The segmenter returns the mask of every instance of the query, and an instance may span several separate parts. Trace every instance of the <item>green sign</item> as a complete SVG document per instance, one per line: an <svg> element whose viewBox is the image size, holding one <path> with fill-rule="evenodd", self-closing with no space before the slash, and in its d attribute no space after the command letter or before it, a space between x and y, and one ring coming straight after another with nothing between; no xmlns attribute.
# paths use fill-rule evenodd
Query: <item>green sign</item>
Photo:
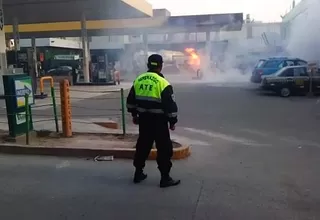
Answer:
<svg viewBox="0 0 320 220"><path fill-rule="evenodd" d="M25 123L26 123L26 112L20 112L16 114L16 124L19 125Z"/></svg>
<svg viewBox="0 0 320 220"><path fill-rule="evenodd" d="M30 105L34 104L33 90L32 85L32 81L30 77L24 77L26 78L14 79L14 84L16 99L16 107L19 108L25 107L25 94L28 94L29 96L28 100Z"/></svg>
<svg viewBox="0 0 320 220"><path fill-rule="evenodd" d="M33 130L33 125L31 111L31 104L34 104L34 96L32 86L32 80L30 76L23 74L11 74L7 75L3 75L3 79L5 96L7 115L8 120L9 132L10 136L15 137L19 135L24 134L29 130ZM26 113L25 98L25 94L29 94L28 100L30 105L28 106L29 110L29 120L27 120ZM28 126L27 121L30 121Z"/></svg>

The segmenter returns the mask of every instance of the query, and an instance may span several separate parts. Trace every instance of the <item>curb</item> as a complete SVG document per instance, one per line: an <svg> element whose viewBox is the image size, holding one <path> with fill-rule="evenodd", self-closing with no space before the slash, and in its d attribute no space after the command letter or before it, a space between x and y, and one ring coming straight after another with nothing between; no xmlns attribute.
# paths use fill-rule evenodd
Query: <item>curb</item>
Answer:
<svg viewBox="0 0 320 220"><path fill-rule="evenodd" d="M184 159L190 156L191 152L190 151L190 147L188 146L181 145L180 147L176 148L173 149L173 154L172 159L175 160L179 160ZM156 160L157 156L157 151L156 149L152 149L149 155L148 159L151 160Z"/></svg>
<svg viewBox="0 0 320 220"><path fill-rule="evenodd" d="M100 126L105 128L112 129L118 129L120 128L119 123L113 121L110 121L106 122L92 122L92 123Z"/></svg>
<svg viewBox="0 0 320 220"><path fill-rule="evenodd" d="M0 153L6 154L25 155L38 155L49 156L72 157L91 157L93 158L97 156L111 156L111 154L114 158L129 159L133 159L135 153L135 149L130 148L130 149L119 148L107 149L104 150L100 149L83 149L73 148L53 147L47 148L49 147L39 146L35 147L31 146L14 144L5 144L1 143L0 146ZM173 149L173 153L172 160L178 160L187 158L190 154L190 147L185 145L181 145L180 147ZM155 160L157 156L157 152L156 149L152 149L149 156L148 160Z"/></svg>

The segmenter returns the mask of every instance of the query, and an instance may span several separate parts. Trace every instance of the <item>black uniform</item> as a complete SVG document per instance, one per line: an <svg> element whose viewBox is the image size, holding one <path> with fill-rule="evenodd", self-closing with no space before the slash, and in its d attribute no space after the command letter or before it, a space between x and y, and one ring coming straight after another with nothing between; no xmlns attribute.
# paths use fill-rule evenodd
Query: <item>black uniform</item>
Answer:
<svg viewBox="0 0 320 220"><path fill-rule="evenodd" d="M172 166L171 159L173 152L173 145L170 137L169 126L173 127L177 122L177 113L178 109L174 97L173 89L171 85L169 85L161 92L161 103L150 100L144 100L136 99L134 86L131 87L127 100L127 104L128 112L132 113L133 120L139 123L139 137L136 146L136 151L134 161L134 165L136 169L134 182L139 182L145 179L146 175L143 172L144 167L151 150L154 142L156 143L157 151L157 158L158 168L160 171L162 179L161 178L160 186L165 187L179 184L181 181L174 181L169 175ZM162 57L158 55L151 55L148 60L148 64L155 62L162 65ZM161 109L163 113L142 112L141 109ZM156 73L162 77L165 77L159 72L157 73L152 67L150 64L148 72L152 72Z"/></svg>

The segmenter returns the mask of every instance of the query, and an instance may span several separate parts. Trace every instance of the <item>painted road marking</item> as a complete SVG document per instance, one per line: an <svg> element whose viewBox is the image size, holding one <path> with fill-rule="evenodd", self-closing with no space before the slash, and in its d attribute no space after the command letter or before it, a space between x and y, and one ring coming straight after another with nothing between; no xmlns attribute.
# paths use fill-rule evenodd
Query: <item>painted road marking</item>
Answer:
<svg viewBox="0 0 320 220"><path fill-rule="evenodd" d="M189 138L185 136L175 135L171 135L171 139L174 141L176 141L180 143L184 143L188 144L192 146L209 146L213 144L210 144L210 143L199 140Z"/></svg>
<svg viewBox="0 0 320 220"><path fill-rule="evenodd" d="M42 110L51 109L53 108L52 103L45 103L41 104L32 106L32 110ZM60 104L57 104L58 107Z"/></svg>
<svg viewBox="0 0 320 220"><path fill-rule="evenodd" d="M253 85L246 83L232 83L223 82L219 83L213 83L207 84L208 86L213 87L218 87L235 88L242 88L255 89L256 87L257 86Z"/></svg>
<svg viewBox="0 0 320 220"><path fill-rule="evenodd" d="M296 137L288 136L280 136L276 134L264 131L261 131L249 129L245 128L246 129L241 129L239 130L248 133L252 135L259 136L264 138L268 138L272 137L272 140L282 141L283 142L291 144L295 146L308 146L320 148L320 144L316 142L308 140L301 139Z"/></svg>
<svg viewBox="0 0 320 220"><path fill-rule="evenodd" d="M74 103L87 99L104 95L108 95L113 93L104 93L98 92L100 93L94 92L93 93L87 92L77 92L71 95L71 101ZM36 104L32 106L32 110L45 110L50 109L52 108L52 104L51 97L46 98L51 100L51 101L42 103L41 99L37 102L39 103L38 105L36 100ZM60 99L57 93L56 100L57 106L60 106ZM1 108L6 109L6 105ZM74 100L72 100L72 96L73 96Z"/></svg>
<svg viewBox="0 0 320 220"><path fill-rule="evenodd" d="M265 132L259 131L255 129L251 129L245 128L239 130L253 135L264 137L267 137L271 135L269 134L268 134Z"/></svg>
<svg viewBox="0 0 320 220"><path fill-rule="evenodd" d="M174 142L175 141L185 144L188 144L194 146L209 146L213 144L204 141L193 138L188 137L184 135L176 134L179 133L179 127L178 130L174 132L171 133L171 138ZM139 132L138 126L128 126L127 129L128 132L131 133L138 134Z"/></svg>
<svg viewBox="0 0 320 220"><path fill-rule="evenodd" d="M100 92L102 91L96 92L91 92L87 91L89 92L83 91L71 91L70 94L71 101L73 99L75 99L75 101L82 100L89 98L100 96L113 94L109 92Z"/></svg>
<svg viewBox="0 0 320 220"><path fill-rule="evenodd" d="M50 102L46 103L43 103L38 105L36 104L32 106L32 110L44 110L52 108L52 103ZM3 106L5 107L1 107L4 109L6 109L6 106ZM60 104L57 104L58 107Z"/></svg>
<svg viewBox="0 0 320 220"><path fill-rule="evenodd" d="M186 127L182 129L190 132L200 134L209 137L219 139L224 141L236 143L248 146L270 146L270 144L262 144L255 141L238 137L217 132L214 132L206 130L202 130L194 128L190 128Z"/></svg>
<svg viewBox="0 0 320 220"><path fill-rule="evenodd" d="M65 168L70 166L70 162L68 161L62 161L62 162L56 165L56 169L60 169Z"/></svg>

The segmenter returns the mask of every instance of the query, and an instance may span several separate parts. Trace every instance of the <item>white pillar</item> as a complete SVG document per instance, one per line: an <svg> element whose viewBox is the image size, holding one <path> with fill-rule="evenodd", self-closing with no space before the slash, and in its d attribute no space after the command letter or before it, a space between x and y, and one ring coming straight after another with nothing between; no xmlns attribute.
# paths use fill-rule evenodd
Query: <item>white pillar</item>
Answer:
<svg viewBox="0 0 320 220"><path fill-rule="evenodd" d="M18 62L18 52L20 49L20 42L19 29L18 20L15 16L15 18L13 18L13 35L14 43L15 55L15 59L17 65Z"/></svg>
<svg viewBox="0 0 320 220"><path fill-rule="evenodd" d="M35 75L36 76L38 76L38 70L37 65L38 67L37 58L37 53L36 42L36 38L34 37L33 36L31 40L32 50L32 61L33 59L32 65L34 69Z"/></svg>
<svg viewBox="0 0 320 220"><path fill-rule="evenodd" d="M30 75L33 81L33 90L36 95L37 89L37 78L38 74L37 61L37 55L36 42L36 38L34 37L31 38L32 54L32 59Z"/></svg>
<svg viewBox="0 0 320 220"><path fill-rule="evenodd" d="M253 27L251 23L247 23L246 25L245 23L246 31L246 35L247 39L252 39L253 37Z"/></svg>
<svg viewBox="0 0 320 220"><path fill-rule="evenodd" d="M91 57L90 46L91 38L87 37L87 47L88 61L89 63L91 61Z"/></svg>
<svg viewBox="0 0 320 220"><path fill-rule="evenodd" d="M219 29L216 33L215 31L214 41L220 41L221 39L220 40L220 35L221 33Z"/></svg>
<svg viewBox="0 0 320 220"><path fill-rule="evenodd" d="M84 81L85 83L89 83L90 82L89 69L89 62L88 45L87 47L88 42L87 31L86 24L86 20L85 13L82 14L81 25L81 36L82 40L83 58L83 67Z"/></svg>
<svg viewBox="0 0 320 220"><path fill-rule="evenodd" d="M211 33L212 32L208 31L206 33L206 42L205 49L208 61L207 59L207 62L210 62L211 58Z"/></svg>
<svg viewBox="0 0 320 220"><path fill-rule="evenodd" d="M4 95L3 78L2 76L6 73L7 69L6 48L6 45L4 29L4 16L2 4L2 2L4 1L0 0L0 95Z"/></svg>
<svg viewBox="0 0 320 220"><path fill-rule="evenodd" d="M144 33L143 36L143 45L144 55L147 59L148 57L148 34Z"/></svg>

